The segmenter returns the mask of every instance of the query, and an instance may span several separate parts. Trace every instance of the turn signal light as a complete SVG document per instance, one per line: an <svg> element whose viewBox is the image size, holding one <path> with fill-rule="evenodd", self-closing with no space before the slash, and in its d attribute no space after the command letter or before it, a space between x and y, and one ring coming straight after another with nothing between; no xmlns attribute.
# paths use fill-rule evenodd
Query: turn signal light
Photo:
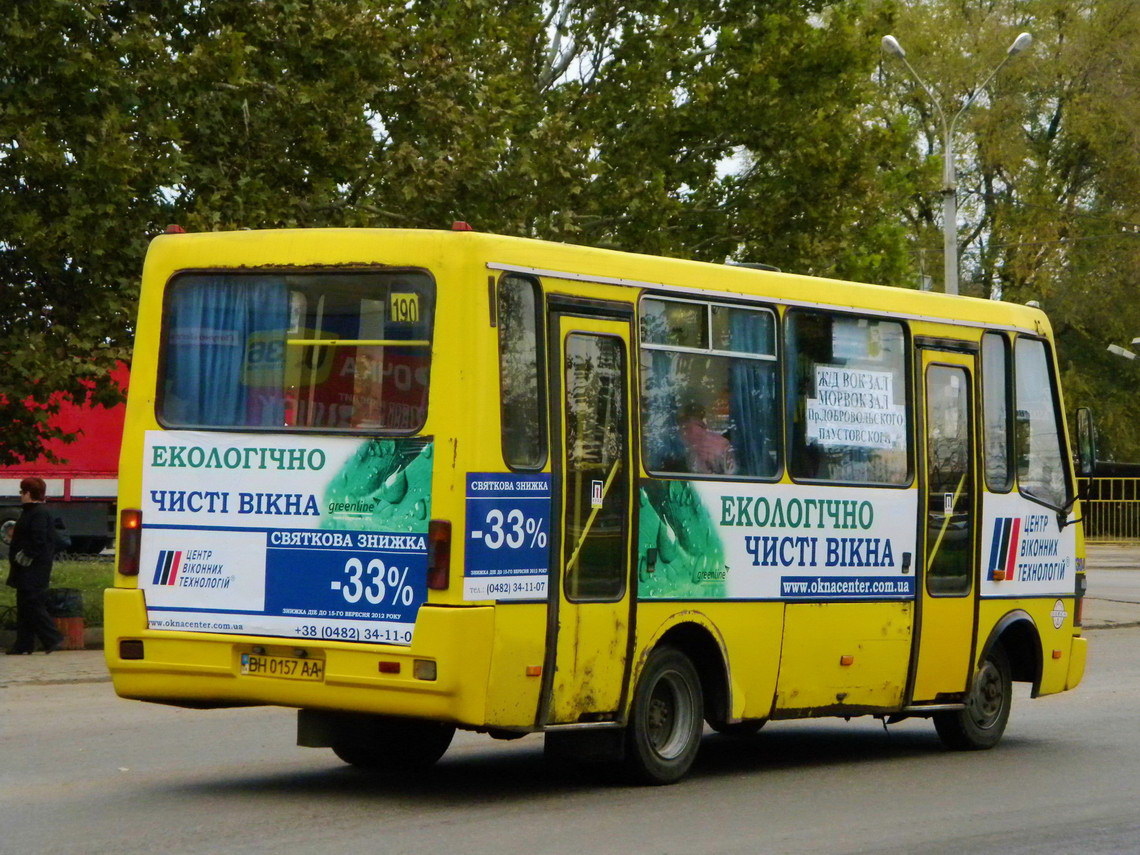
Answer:
<svg viewBox="0 0 1140 855"><path fill-rule="evenodd" d="M140 510L132 509L125 509L120 512L120 533L118 549L118 572L125 576L137 576L139 573L142 519Z"/></svg>
<svg viewBox="0 0 1140 855"><path fill-rule="evenodd" d="M845 667L853 664L854 659L853 655L849 655L845 654L840 656L840 665Z"/></svg>
<svg viewBox="0 0 1140 855"><path fill-rule="evenodd" d="M435 590L446 590L449 586L451 549L451 522L444 520L430 520L428 531L428 551L427 588Z"/></svg>

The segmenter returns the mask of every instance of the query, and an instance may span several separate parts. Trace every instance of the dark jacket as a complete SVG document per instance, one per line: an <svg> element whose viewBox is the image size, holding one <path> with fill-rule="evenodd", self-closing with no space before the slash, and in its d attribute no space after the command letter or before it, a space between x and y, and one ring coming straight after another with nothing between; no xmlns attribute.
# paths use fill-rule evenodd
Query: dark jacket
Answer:
<svg viewBox="0 0 1140 855"><path fill-rule="evenodd" d="M44 590L49 587L54 553L53 516L43 503L24 503L23 511L14 528L9 552L10 570L7 582L8 586L22 590ZM14 558L21 552L32 560L29 566L21 566Z"/></svg>

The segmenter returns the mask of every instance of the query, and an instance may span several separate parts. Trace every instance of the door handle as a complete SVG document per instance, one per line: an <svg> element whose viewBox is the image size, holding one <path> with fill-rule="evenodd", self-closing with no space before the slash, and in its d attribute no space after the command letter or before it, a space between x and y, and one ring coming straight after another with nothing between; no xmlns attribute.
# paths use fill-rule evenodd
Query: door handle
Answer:
<svg viewBox="0 0 1140 855"><path fill-rule="evenodd" d="M903 552L902 557L902 565L901 572L904 574L909 574L911 565L912 553L908 552Z"/></svg>

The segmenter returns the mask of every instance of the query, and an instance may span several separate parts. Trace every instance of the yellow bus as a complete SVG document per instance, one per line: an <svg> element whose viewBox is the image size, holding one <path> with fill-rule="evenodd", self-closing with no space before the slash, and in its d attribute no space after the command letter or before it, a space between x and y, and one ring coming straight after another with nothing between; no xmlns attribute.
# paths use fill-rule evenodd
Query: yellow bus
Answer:
<svg viewBox="0 0 1140 855"><path fill-rule="evenodd" d="M478 233L458 223L452 230L292 230L164 235L153 241L145 263L120 472L120 524L115 585L105 593L105 657L120 696L189 707L276 705L298 709L298 744L331 748L344 762L373 769L416 769L438 761L458 727L505 739L542 731L548 755L613 758L646 783L674 782L691 767L705 728L746 736L769 720L824 716L930 717L948 747L986 749L999 742L1010 712L1012 680L1030 683L1035 697L1076 687L1087 659L1080 618L1085 552L1049 322L1037 308L801 276L765 269L662 258Z"/></svg>

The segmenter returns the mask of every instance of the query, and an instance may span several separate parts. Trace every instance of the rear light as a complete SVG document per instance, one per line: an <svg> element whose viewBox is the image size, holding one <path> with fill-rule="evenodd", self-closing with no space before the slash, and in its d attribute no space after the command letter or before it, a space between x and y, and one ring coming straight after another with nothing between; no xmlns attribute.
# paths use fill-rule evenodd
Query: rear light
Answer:
<svg viewBox="0 0 1140 855"><path fill-rule="evenodd" d="M125 576L137 576L139 572L141 537L141 511L133 509L125 509L120 512L120 536L118 548L118 572Z"/></svg>
<svg viewBox="0 0 1140 855"><path fill-rule="evenodd" d="M144 646L142 640L120 640L119 647L119 654L121 659L126 660L140 660L144 659Z"/></svg>
<svg viewBox="0 0 1140 855"><path fill-rule="evenodd" d="M446 590L449 586L451 547L451 522L444 520L430 520L428 531L428 551L427 588L435 590Z"/></svg>
<svg viewBox="0 0 1140 855"><path fill-rule="evenodd" d="M1083 610L1084 600L1087 589L1087 579L1084 573L1077 573L1076 577L1074 607L1074 627L1081 627L1083 624Z"/></svg>

